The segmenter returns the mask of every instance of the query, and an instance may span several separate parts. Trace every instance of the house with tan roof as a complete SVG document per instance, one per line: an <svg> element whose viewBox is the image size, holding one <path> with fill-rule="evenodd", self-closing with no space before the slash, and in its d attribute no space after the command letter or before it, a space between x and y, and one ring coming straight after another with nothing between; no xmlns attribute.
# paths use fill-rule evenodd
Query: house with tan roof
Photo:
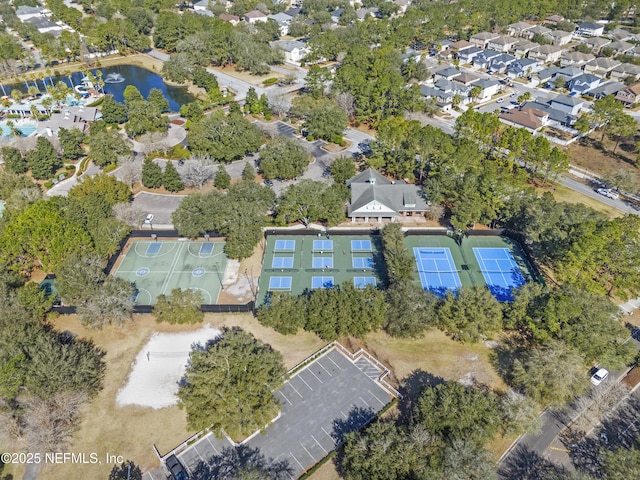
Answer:
<svg viewBox="0 0 640 480"><path fill-rule="evenodd" d="M469 42L476 46L480 48L487 48L488 42L499 37L501 35L497 33L485 32L480 32L475 34L470 37Z"/></svg>
<svg viewBox="0 0 640 480"><path fill-rule="evenodd" d="M561 66L581 66L596 58L591 54L587 54L576 51L564 51L561 53L560 62Z"/></svg>
<svg viewBox="0 0 640 480"><path fill-rule="evenodd" d="M523 36L525 32L534 27L534 25L529 23L520 21L507 26L507 33L512 36L517 37Z"/></svg>
<svg viewBox="0 0 640 480"><path fill-rule="evenodd" d="M254 24L258 22L267 22L268 18L268 16L262 12L258 10L253 10L244 14L244 21L251 24Z"/></svg>
<svg viewBox="0 0 640 480"><path fill-rule="evenodd" d="M640 103L640 83L635 84L621 90L616 94L615 98L627 106L634 105L632 104Z"/></svg>
<svg viewBox="0 0 640 480"><path fill-rule="evenodd" d="M512 53L517 56L521 57L525 57L531 49L537 48L540 44L525 39L521 39L512 46Z"/></svg>
<svg viewBox="0 0 640 480"><path fill-rule="evenodd" d="M507 52L517 43L518 39L510 36L501 35L496 38L489 41L487 45L487 48L502 52Z"/></svg>
<svg viewBox="0 0 640 480"><path fill-rule="evenodd" d="M607 45L607 49L608 48L614 51L614 55L619 55L624 54L633 49L635 45L625 41L617 41Z"/></svg>
<svg viewBox="0 0 640 480"><path fill-rule="evenodd" d="M588 47L592 49L596 54L604 47L610 44L611 40L606 38L598 37L588 38L583 40L583 43Z"/></svg>
<svg viewBox="0 0 640 480"><path fill-rule="evenodd" d="M584 68L585 73L589 73L603 77L604 77L616 67L623 62L610 58L602 57L598 57L584 65L583 70Z"/></svg>
<svg viewBox="0 0 640 480"><path fill-rule="evenodd" d="M524 107L521 109L514 109L503 112L499 115L499 119L506 124L519 128L523 128L532 133L535 133L545 126L549 118L549 116L547 112L531 107Z"/></svg>
<svg viewBox="0 0 640 480"><path fill-rule="evenodd" d="M559 59L561 54L563 50L561 47L553 45L541 45L529 51L528 58L532 58L539 61L543 63L550 63L555 62Z"/></svg>
<svg viewBox="0 0 640 480"><path fill-rule="evenodd" d="M551 39L554 45L565 45L571 42L573 38L573 33L560 30L553 30L544 35Z"/></svg>
<svg viewBox="0 0 640 480"><path fill-rule="evenodd" d="M626 63L622 63L611 70L610 75L611 80L624 80L627 78L632 77L636 79L640 79L640 66L638 65Z"/></svg>

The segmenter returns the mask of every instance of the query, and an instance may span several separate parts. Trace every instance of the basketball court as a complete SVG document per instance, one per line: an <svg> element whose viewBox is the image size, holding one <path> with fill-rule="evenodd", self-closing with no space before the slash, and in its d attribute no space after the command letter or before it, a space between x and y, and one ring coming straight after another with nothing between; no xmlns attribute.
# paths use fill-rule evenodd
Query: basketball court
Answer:
<svg viewBox="0 0 640 480"><path fill-rule="evenodd" d="M174 288L197 290L201 292L204 304L216 304L223 282L228 259L223 250L224 242L179 240L173 241L157 240L153 241L130 241L125 247L123 255L113 275L135 284L136 290L135 303L139 305L150 305L155 304L159 295L169 295Z"/></svg>

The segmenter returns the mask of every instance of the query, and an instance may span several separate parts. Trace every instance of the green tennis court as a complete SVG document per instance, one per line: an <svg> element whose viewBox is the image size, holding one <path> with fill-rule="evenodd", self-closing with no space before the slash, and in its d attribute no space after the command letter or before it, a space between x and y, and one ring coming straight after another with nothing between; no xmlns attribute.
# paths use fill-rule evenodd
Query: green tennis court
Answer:
<svg viewBox="0 0 640 480"><path fill-rule="evenodd" d="M122 258L114 274L117 277L132 282L137 290L135 304L144 305L155 304L158 296L162 294L169 294L173 288L200 290L204 304L213 304L217 303L223 280L228 259L223 251L224 242L180 241L134 241L127 244Z"/></svg>
<svg viewBox="0 0 640 480"><path fill-rule="evenodd" d="M380 237L375 235L322 235L271 235L267 236L259 287L258 305L262 304L271 293L286 291L298 296L307 290L319 288L331 288L350 282L357 288L364 288L368 285L380 287L384 282L383 276L384 267Z"/></svg>

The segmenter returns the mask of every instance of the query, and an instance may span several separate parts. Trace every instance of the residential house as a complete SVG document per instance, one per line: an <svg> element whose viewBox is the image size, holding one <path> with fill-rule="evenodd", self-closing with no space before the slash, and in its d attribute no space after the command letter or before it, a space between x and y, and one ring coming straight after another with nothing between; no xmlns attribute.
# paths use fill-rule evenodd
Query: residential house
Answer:
<svg viewBox="0 0 640 480"><path fill-rule="evenodd" d="M476 68L481 68L485 69L489 67L493 58L503 55L501 53L493 50L485 50L477 55L473 60L473 66Z"/></svg>
<svg viewBox="0 0 640 480"><path fill-rule="evenodd" d="M375 221L382 222L386 220L394 220L402 216L412 216L416 214L420 215L428 211L429 207L420 187L412 184L408 184L403 181L391 181L374 170L370 168L353 177L345 182L351 191L351 196L348 215L353 223L361 218L364 222Z"/></svg>
<svg viewBox="0 0 640 480"><path fill-rule="evenodd" d="M629 77L632 77L636 79L640 79L640 66L632 64L626 63L622 63L611 70L610 74L610 78L613 79L624 80Z"/></svg>
<svg viewBox="0 0 640 480"><path fill-rule="evenodd" d="M598 37L603 35L604 31L604 26L596 23L587 22L583 22L578 26L577 34L581 36L592 37Z"/></svg>
<svg viewBox="0 0 640 480"><path fill-rule="evenodd" d="M585 45L593 50L593 52L597 54L602 48L610 44L612 40L602 37L594 37L583 40L583 42Z"/></svg>
<svg viewBox="0 0 640 480"><path fill-rule="evenodd" d="M627 51L627 55L636 56L640 56L640 46L637 46L628 52Z"/></svg>
<svg viewBox="0 0 640 480"><path fill-rule="evenodd" d="M616 67L623 62L610 58L602 57L598 57L584 65L583 69L587 73L591 73L599 76L604 77Z"/></svg>
<svg viewBox="0 0 640 480"><path fill-rule="evenodd" d="M344 9L342 8L336 8L335 10L331 12L331 21L336 24L339 23L340 18L342 15L344 11Z"/></svg>
<svg viewBox="0 0 640 480"><path fill-rule="evenodd" d="M467 64L472 63L477 56L485 50L478 47L473 46L460 51L459 51L457 55L459 60L463 64Z"/></svg>
<svg viewBox="0 0 640 480"><path fill-rule="evenodd" d="M567 44L571 42L573 38L573 33L560 30L553 30L548 32L545 36L551 39L554 45L562 46Z"/></svg>
<svg viewBox="0 0 640 480"><path fill-rule="evenodd" d="M532 107L547 113L548 117L547 121L549 126L553 126L572 127L577 119L577 117L565 111L554 108L547 102L542 102L538 100L525 102L522 107L523 108Z"/></svg>
<svg viewBox="0 0 640 480"><path fill-rule="evenodd" d="M524 108L510 110L500 113L499 118L502 122L517 128L523 128L532 133L539 131L548 122L549 114L546 112L533 107L522 107Z"/></svg>
<svg viewBox="0 0 640 480"><path fill-rule="evenodd" d="M539 34L544 36L550 32L552 30L548 28L540 25L535 25L535 26L525 32L523 36L526 38L530 39L534 37L534 35Z"/></svg>
<svg viewBox="0 0 640 480"><path fill-rule="evenodd" d="M529 51L528 58L532 58L541 62L542 63L552 63L558 61L563 50L561 47L552 45L541 45Z"/></svg>
<svg viewBox="0 0 640 480"><path fill-rule="evenodd" d="M583 74L582 70L576 67L568 66L559 69L553 72L547 82L547 88L553 89L556 88L564 88L567 82L572 79ZM559 82L562 80L562 83Z"/></svg>
<svg viewBox="0 0 640 480"><path fill-rule="evenodd" d="M291 7L293 8L289 8L283 12L285 13L293 18L294 17L300 14L301 14L302 10L300 7Z"/></svg>
<svg viewBox="0 0 640 480"><path fill-rule="evenodd" d="M494 79L490 79L484 78L477 82L472 85L472 87L479 86L482 88L481 93L478 98L479 101L485 101L489 99L500 91L501 85L499 81Z"/></svg>
<svg viewBox="0 0 640 480"><path fill-rule="evenodd" d="M510 36L500 35L500 36L489 41L487 45L487 48L502 52L507 52L511 50L513 46L517 43L518 39Z"/></svg>
<svg viewBox="0 0 640 480"><path fill-rule="evenodd" d="M507 33L512 36L517 37L521 37L526 32L535 26L532 24L520 21L507 26Z"/></svg>
<svg viewBox="0 0 640 480"><path fill-rule="evenodd" d="M551 107L574 116L578 115L585 105L585 101L578 97L565 95L559 95L551 100L550 99L548 103Z"/></svg>
<svg viewBox="0 0 640 480"><path fill-rule="evenodd" d="M379 11L378 7L371 7L369 8L360 8L356 10L356 14L357 18L361 21L368 17L372 17L375 18Z"/></svg>
<svg viewBox="0 0 640 480"><path fill-rule="evenodd" d="M578 94L582 95L599 86L602 82L600 78L594 75L588 74L582 74L582 75L575 77L568 81L567 86L568 90L573 94Z"/></svg>
<svg viewBox="0 0 640 480"><path fill-rule="evenodd" d="M492 40L497 38L501 35L497 33L485 32L479 32L479 33L472 35L469 40L472 44L480 48L487 48L488 43Z"/></svg>
<svg viewBox="0 0 640 480"><path fill-rule="evenodd" d="M509 65L517 60L517 58L511 55L505 54L500 55L490 59L490 64L487 72L491 74L496 73L504 73Z"/></svg>
<svg viewBox="0 0 640 480"><path fill-rule="evenodd" d="M460 74L452 78L453 81L461 84L466 86L470 86L471 85L481 79L479 78L481 77L468 73L460 73Z"/></svg>
<svg viewBox="0 0 640 480"><path fill-rule="evenodd" d="M624 84L616 81L610 81L599 86L593 89L589 93L589 95L593 96L595 100L600 99L608 95L612 95L616 96L617 92L627 87Z"/></svg>
<svg viewBox="0 0 640 480"><path fill-rule="evenodd" d="M509 65L506 72L508 77L514 78L518 78L530 75L535 72L540 68L540 63L536 60L527 58L523 58L517 60Z"/></svg>
<svg viewBox="0 0 640 480"><path fill-rule="evenodd" d="M540 85L543 85L551 81L556 74L561 71L561 68L553 66L547 68L539 70L537 73L537 77L538 77L540 81Z"/></svg>
<svg viewBox="0 0 640 480"><path fill-rule="evenodd" d="M192 4L193 6L193 10L197 12L198 11L208 11L209 9L209 0L201 0L197 2Z"/></svg>
<svg viewBox="0 0 640 480"><path fill-rule="evenodd" d="M607 45L606 49L607 48L613 50L614 55L619 55L624 54L634 48L634 45L628 42L624 41L617 41Z"/></svg>
<svg viewBox="0 0 640 480"><path fill-rule="evenodd" d="M630 106L640 102L640 83L636 83L617 92L615 98L621 102L626 106Z"/></svg>
<svg viewBox="0 0 640 480"><path fill-rule="evenodd" d="M29 23L35 26L40 33L53 33L54 35L57 33L59 34L63 29L63 27L53 22L46 17L41 16L39 17L32 17L25 21L25 23Z"/></svg>
<svg viewBox="0 0 640 480"><path fill-rule="evenodd" d="M280 41L274 41L269 44L274 48L279 48L284 52L285 62L296 65L299 65L309 52L309 49L306 43L299 41L291 41L284 40Z"/></svg>
<svg viewBox="0 0 640 480"><path fill-rule="evenodd" d="M459 53L464 50L475 46L471 43L465 40L461 40L455 42L448 46L456 53Z"/></svg>
<svg viewBox="0 0 640 480"><path fill-rule="evenodd" d="M440 79L435 82L434 87L444 92L449 92L454 95L458 94L462 97L463 103L467 103L470 87L464 85L459 83L444 79Z"/></svg>
<svg viewBox="0 0 640 480"><path fill-rule="evenodd" d="M513 45L512 49L512 53L520 57L525 57L529 51L539 46L539 44L525 39L521 39Z"/></svg>
<svg viewBox="0 0 640 480"><path fill-rule="evenodd" d="M564 67L565 66L581 66L587 63L595 58L595 56L591 54L587 54L576 51L562 51L560 59L560 65Z"/></svg>
<svg viewBox="0 0 640 480"><path fill-rule="evenodd" d="M610 32L609 33L609 37L613 39L613 41L638 41L638 37L627 30L618 28Z"/></svg>
<svg viewBox="0 0 640 480"><path fill-rule="evenodd" d="M218 18L224 21L226 21L232 24L233 25L237 25L241 19L237 16L224 13L219 15L218 14Z"/></svg>
<svg viewBox="0 0 640 480"><path fill-rule="evenodd" d="M434 87L424 86L420 86L420 94L426 98L435 98L438 106L446 110L450 109L452 106L452 101L455 94L451 92L445 92L441 90Z"/></svg>
<svg viewBox="0 0 640 480"><path fill-rule="evenodd" d="M24 23L25 21L35 17L39 17L43 16L44 12L42 6L30 7L32 6L20 5L16 10L16 15L20 21Z"/></svg>
<svg viewBox="0 0 640 480"><path fill-rule="evenodd" d="M251 24L254 24L258 22L267 22L268 18L267 15L262 12L258 10L253 10L244 14L244 21Z"/></svg>
<svg viewBox="0 0 640 480"><path fill-rule="evenodd" d="M290 23L291 23L292 17L286 13L280 12L282 13L272 14L268 15L268 19L274 20L278 24L280 31L280 36L288 35Z"/></svg>
<svg viewBox="0 0 640 480"><path fill-rule="evenodd" d="M545 18L544 21L545 24L557 25L559 23L565 20L563 16L559 15L550 15Z"/></svg>
<svg viewBox="0 0 640 480"><path fill-rule="evenodd" d="M442 79L450 80L457 76L461 73L457 68L449 66L449 67L444 68L435 72L433 77L435 81Z"/></svg>

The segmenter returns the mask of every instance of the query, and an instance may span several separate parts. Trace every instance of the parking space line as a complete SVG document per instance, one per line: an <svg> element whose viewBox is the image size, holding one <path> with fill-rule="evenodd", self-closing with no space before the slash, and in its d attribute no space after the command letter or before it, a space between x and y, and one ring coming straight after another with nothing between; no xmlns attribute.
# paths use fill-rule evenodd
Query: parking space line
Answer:
<svg viewBox="0 0 640 480"><path fill-rule="evenodd" d="M328 454L327 450L323 447L322 446L318 441L313 435L310 435L316 443L317 444L318 444L325 454L325 455Z"/></svg>
<svg viewBox="0 0 640 480"><path fill-rule="evenodd" d="M304 398L300 393L291 383L290 381L288 384L288 385L292 387L291 388L301 397L299 398Z"/></svg>
<svg viewBox="0 0 640 480"><path fill-rule="evenodd" d="M205 462L204 458L202 456L198 450L196 446L193 446L193 448L198 456L202 462Z"/></svg>
<svg viewBox="0 0 640 480"><path fill-rule="evenodd" d="M319 360L318 362L318 364L329 376L333 376L322 364Z"/></svg>
<svg viewBox="0 0 640 480"><path fill-rule="evenodd" d="M340 413L345 417L343 418L348 419L348 416L341 410Z"/></svg>
<svg viewBox="0 0 640 480"><path fill-rule="evenodd" d="M299 377L305 385L312 391L313 391L313 388L311 387L310 386L300 375L298 375L298 379Z"/></svg>
<svg viewBox="0 0 640 480"><path fill-rule="evenodd" d="M304 471L305 468L298 460L293 454L294 453L289 452L289 453L291 456L293 458L303 471Z"/></svg>
<svg viewBox="0 0 640 480"><path fill-rule="evenodd" d="M369 392L382 406L383 407L387 404L385 403L381 400L370 390L368 390Z"/></svg>
<svg viewBox="0 0 640 480"><path fill-rule="evenodd" d="M314 456L312 455L311 454L306 447L302 444L301 445L302 447L308 455L312 458L313 462L317 461L316 460Z"/></svg>
<svg viewBox="0 0 640 480"><path fill-rule="evenodd" d="M279 390L278 393L280 393L280 394L285 400L289 405L293 405L291 401L286 397L283 392Z"/></svg>
<svg viewBox="0 0 640 480"><path fill-rule="evenodd" d="M209 436L205 437L211 446L216 455L219 455L220 452L217 450L215 446L211 441Z"/></svg>
<svg viewBox="0 0 640 480"><path fill-rule="evenodd" d="M335 445L335 442L332 436L328 433L324 427L321 427L321 428L323 431L334 443Z"/></svg>
<svg viewBox="0 0 640 480"><path fill-rule="evenodd" d="M328 357L327 357L339 370L343 370L332 358Z"/></svg>
<svg viewBox="0 0 640 480"><path fill-rule="evenodd" d="M317 375L315 375L315 374L312 370L308 369L309 373L310 373L321 383L325 383L323 382L322 381L322 379L321 381Z"/></svg>

